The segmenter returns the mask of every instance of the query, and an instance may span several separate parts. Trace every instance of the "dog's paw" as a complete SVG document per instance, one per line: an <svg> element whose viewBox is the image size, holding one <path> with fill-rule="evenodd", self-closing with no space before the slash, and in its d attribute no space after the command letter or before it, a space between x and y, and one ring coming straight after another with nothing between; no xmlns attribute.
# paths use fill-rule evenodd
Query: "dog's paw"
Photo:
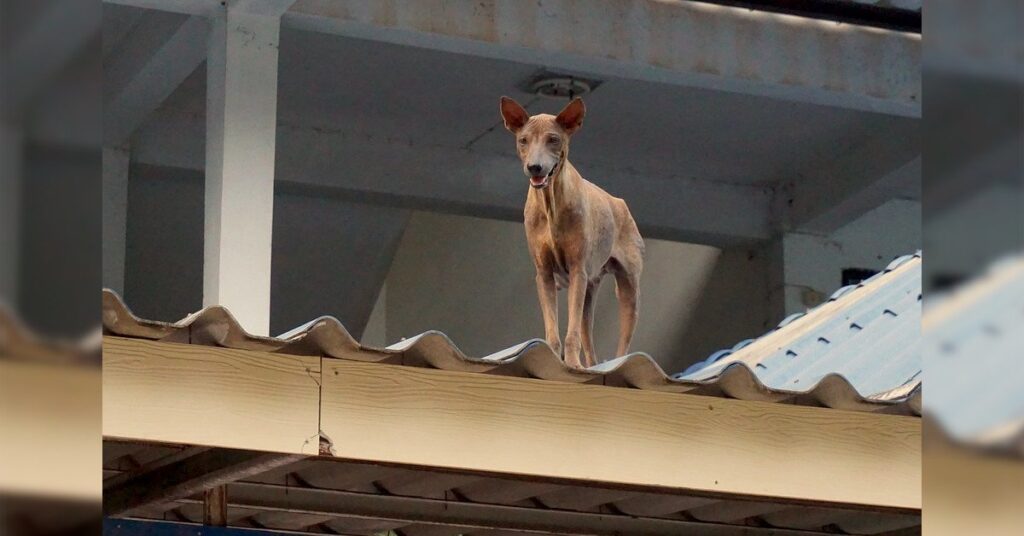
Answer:
<svg viewBox="0 0 1024 536"><path fill-rule="evenodd" d="M578 360L573 361L568 359L564 361L568 367L574 370L586 370L586 366Z"/></svg>

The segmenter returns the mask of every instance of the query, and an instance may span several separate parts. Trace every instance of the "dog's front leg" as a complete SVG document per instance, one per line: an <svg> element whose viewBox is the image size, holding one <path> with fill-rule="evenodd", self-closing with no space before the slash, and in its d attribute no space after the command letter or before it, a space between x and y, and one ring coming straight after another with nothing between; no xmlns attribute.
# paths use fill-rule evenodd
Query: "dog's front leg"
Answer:
<svg viewBox="0 0 1024 536"><path fill-rule="evenodd" d="M561 343L559 335L558 320L557 291L553 274L549 272L538 271L536 277L536 283L545 329L545 339L557 355L561 355Z"/></svg>
<svg viewBox="0 0 1024 536"><path fill-rule="evenodd" d="M570 367L583 368L580 361L581 341L582 343L581 332L587 286L587 278L582 270L571 270L569 277L568 300L568 326L565 341L565 361Z"/></svg>

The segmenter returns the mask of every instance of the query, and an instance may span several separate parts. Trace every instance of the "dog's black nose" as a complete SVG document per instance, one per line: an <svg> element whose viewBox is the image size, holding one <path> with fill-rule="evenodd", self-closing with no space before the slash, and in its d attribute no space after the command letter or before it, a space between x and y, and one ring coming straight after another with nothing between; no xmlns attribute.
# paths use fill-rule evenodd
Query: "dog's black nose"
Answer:
<svg viewBox="0 0 1024 536"><path fill-rule="evenodd" d="M526 167L528 171L532 176L540 176L542 168L542 166L540 165L530 165Z"/></svg>

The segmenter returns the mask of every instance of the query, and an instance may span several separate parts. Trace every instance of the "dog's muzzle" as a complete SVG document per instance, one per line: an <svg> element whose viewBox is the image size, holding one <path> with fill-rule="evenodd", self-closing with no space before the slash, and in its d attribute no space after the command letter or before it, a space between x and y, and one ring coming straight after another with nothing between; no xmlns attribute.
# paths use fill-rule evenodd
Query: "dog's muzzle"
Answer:
<svg viewBox="0 0 1024 536"><path fill-rule="evenodd" d="M557 163L550 170L547 175L541 176L530 176L530 185L534 188L540 189L548 185L550 178L554 175L561 165L564 155L562 155Z"/></svg>

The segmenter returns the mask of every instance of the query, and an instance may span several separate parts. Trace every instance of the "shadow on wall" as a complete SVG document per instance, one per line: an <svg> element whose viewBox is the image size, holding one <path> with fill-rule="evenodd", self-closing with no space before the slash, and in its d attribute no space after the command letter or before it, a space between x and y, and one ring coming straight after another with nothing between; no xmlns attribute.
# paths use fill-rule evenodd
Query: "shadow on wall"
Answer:
<svg viewBox="0 0 1024 536"><path fill-rule="evenodd" d="M770 308L770 290L768 273L771 268L766 250L760 249L737 248L722 251L715 268L706 283L699 301L694 307L695 314L680 337L679 346L685 353L673 363L681 364L672 370L681 370L698 360L702 360L718 350L730 347L745 339L757 337L770 330L779 320Z"/></svg>
<svg viewBox="0 0 1024 536"><path fill-rule="evenodd" d="M363 343L374 345L390 344L431 329L444 331L466 354L484 356L531 338L543 338L543 325L537 302L533 266L529 257L523 226L519 223L422 212L416 212L410 220L369 323ZM767 314L767 300L747 303L749 288L764 288L762 273L750 272L746 256L727 252L724 256L735 263L722 267L720 249L705 246L648 239L641 289L641 319L631 350L651 353L668 371L675 371L717 349L759 332ZM602 359L613 358L618 336L617 304L614 294L614 279L608 275L600 288L595 320L595 344ZM563 339L567 320L565 291L559 292L559 317Z"/></svg>

